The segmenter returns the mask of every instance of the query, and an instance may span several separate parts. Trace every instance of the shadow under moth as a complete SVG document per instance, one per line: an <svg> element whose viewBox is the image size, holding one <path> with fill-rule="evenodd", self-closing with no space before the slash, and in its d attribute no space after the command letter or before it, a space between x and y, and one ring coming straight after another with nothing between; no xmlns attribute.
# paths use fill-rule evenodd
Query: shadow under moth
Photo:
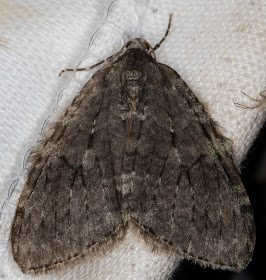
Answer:
<svg viewBox="0 0 266 280"><path fill-rule="evenodd" d="M132 39L117 53L104 61L106 65L93 75L63 114L46 132L43 140L31 154L27 180L18 203L11 231L11 246L14 259L23 273L33 274L46 271L67 263L109 244L114 244L118 239L122 239L129 226L136 227L145 240L167 250L171 250L178 258L183 257L213 268L240 271L247 266L252 257L255 239L255 228L250 203L229 149L224 137L216 131L214 123L182 78L171 68L156 61L155 52L170 31L171 17L168 28L163 40L153 48L146 40L139 38ZM92 68L77 69L73 71L88 70Z"/></svg>

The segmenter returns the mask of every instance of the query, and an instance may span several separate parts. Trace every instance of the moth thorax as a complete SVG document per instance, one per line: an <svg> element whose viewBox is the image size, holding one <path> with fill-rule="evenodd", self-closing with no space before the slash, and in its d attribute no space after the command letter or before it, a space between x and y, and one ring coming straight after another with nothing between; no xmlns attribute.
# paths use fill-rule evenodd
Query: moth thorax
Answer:
<svg viewBox="0 0 266 280"><path fill-rule="evenodd" d="M137 70L132 70L134 71L126 71L125 75L125 79L127 91L128 97L133 100L134 100L138 99L140 91L141 91L143 87L141 79L142 74L141 72Z"/></svg>

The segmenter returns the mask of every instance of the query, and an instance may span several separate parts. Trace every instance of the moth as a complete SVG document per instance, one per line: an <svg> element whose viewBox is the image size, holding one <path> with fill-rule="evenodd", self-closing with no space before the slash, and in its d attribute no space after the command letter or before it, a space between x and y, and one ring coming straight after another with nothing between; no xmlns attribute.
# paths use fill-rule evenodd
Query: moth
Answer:
<svg viewBox="0 0 266 280"><path fill-rule="evenodd" d="M167 31L160 43L153 47L145 40L141 38L132 39L117 53L106 60L107 64L93 75L63 114L47 131L41 143L31 154L27 180L18 203L11 231L11 243L13 258L23 273L36 273L53 269L97 250L122 239L130 226L135 227L147 242L165 250L172 251L178 258L184 257L205 266L236 271L244 269L252 258L255 239L255 230L251 206L226 140L215 128L216 126L185 82L174 70L156 60L155 51L165 39L170 29L171 15Z"/></svg>

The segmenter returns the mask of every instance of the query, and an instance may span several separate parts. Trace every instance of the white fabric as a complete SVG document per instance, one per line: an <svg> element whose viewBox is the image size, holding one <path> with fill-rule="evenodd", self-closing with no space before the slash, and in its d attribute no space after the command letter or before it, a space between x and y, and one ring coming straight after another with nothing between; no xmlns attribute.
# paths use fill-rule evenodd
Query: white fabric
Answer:
<svg viewBox="0 0 266 280"><path fill-rule="evenodd" d="M166 30L170 12L174 13L173 22L168 38L156 52L157 60L170 66L178 72L205 106L212 117L220 126L220 131L232 141L238 165L242 161L258 132L265 118L265 106L253 110L236 107L232 101L247 105L254 105L252 101L240 92L243 91L256 99L266 87L265 78L265 1L224 1L208 0L204 1L192 0L188 1L178 0L159 1L123 0L112 1L84 0L68 1L0 0L0 73L1 77L0 92L0 199L1 210L0 227L0 275L2 279L30 279L31 277L22 274L13 260L10 249L9 238L10 228L19 195L23 186L25 171L22 165L28 151L36 142L40 131L46 119L52 120L58 111L72 99L94 72L64 73L60 79L57 74L63 69L90 66L119 50L125 42L134 37L143 37L153 45L160 41ZM153 252L133 231L129 231L125 241L104 256L85 259L82 263L61 271L56 275L39 276L34 279L167 279L178 260L164 252ZM11 184L16 178L20 178L17 184Z"/></svg>

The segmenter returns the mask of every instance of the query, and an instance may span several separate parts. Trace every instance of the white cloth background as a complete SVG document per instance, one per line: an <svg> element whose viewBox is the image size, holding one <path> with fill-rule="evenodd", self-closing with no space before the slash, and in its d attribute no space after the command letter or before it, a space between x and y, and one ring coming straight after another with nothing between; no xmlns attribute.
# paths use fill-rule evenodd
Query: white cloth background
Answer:
<svg viewBox="0 0 266 280"><path fill-rule="evenodd" d="M254 98L259 98L259 93L266 89L265 72L265 23L266 5L265 1L242 1L192 0L186 1L118 0L113 2L109 0L44 1L24 0L0 0L0 71L1 75L0 92L0 204L1 208L0 229L0 278L5 279L32 279L22 274L13 260L10 249L9 238L10 228L19 195L25 180L25 171L23 163L29 149L33 147L46 120L51 121L56 116L56 112L68 104L94 72L66 73L59 79L58 74L62 69L90 66L119 50L125 42L134 37L143 37L153 45L160 41L166 30L170 12L174 13L173 22L168 38L156 52L157 60L170 66L178 72L205 106L213 119L219 123L221 132L232 141L237 163L239 167L265 119L265 106L250 110L236 107L232 100L249 106L255 103L240 92L243 91ZM56 275L50 274L34 278L36 279L167 279L178 260L164 252L152 252L134 232L129 231L126 240L105 255L94 259L84 259L82 263L61 271Z"/></svg>

